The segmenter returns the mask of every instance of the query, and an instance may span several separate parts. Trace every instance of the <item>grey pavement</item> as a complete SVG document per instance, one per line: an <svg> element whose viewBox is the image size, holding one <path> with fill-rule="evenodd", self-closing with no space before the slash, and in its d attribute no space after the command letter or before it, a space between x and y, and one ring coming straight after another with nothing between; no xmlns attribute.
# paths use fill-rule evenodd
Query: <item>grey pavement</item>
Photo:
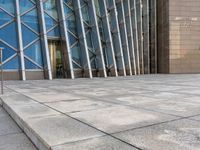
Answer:
<svg viewBox="0 0 200 150"><path fill-rule="evenodd" d="M6 81L5 95L1 97L3 106L7 111L15 120L22 129L39 149L44 150L50 149L55 150L134 150L138 149L151 150L200 150L200 75L196 74L191 75L148 75L128 77L108 78L81 79L69 80L64 79L48 81L47 80L35 81ZM13 127L10 131L17 132L21 132Z"/></svg>
<svg viewBox="0 0 200 150"><path fill-rule="evenodd" d="M0 150L36 150L36 148L34 146L27 137L17 125L5 111L0 105Z"/></svg>

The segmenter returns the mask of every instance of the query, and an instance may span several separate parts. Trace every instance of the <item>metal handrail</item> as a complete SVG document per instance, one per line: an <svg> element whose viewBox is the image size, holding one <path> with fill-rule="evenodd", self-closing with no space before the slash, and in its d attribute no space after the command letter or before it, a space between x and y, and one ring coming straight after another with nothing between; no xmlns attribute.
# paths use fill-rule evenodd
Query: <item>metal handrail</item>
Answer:
<svg viewBox="0 0 200 150"><path fill-rule="evenodd" d="M3 95L4 94L3 81L3 49L5 48L1 47L0 48L0 60L1 74L1 94Z"/></svg>

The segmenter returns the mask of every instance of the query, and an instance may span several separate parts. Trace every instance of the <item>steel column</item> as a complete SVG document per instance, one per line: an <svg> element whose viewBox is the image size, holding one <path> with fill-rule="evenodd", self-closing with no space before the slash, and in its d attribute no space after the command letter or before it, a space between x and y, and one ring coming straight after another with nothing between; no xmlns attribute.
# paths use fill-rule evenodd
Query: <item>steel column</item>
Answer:
<svg viewBox="0 0 200 150"><path fill-rule="evenodd" d="M16 7L16 11L17 27L18 38L19 50L20 56L21 72L21 76L22 80L26 80L25 66L24 55L23 46L22 33L21 22L20 11L19 0L15 0Z"/></svg>
<svg viewBox="0 0 200 150"><path fill-rule="evenodd" d="M106 5L106 1L104 0L101 2L99 2L100 8L100 13L102 21L104 32L104 37L105 35L104 39L105 38L103 42L105 42L106 46L106 52L105 56L107 53L108 58L107 62L109 66L106 67L108 67L112 70L113 67L114 76L118 76L116 60L115 61L115 56L113 44L112 39L111 30L110 28L108 15Z"/></svg>
<svg viewBox="0 0 200 150"><path fill-rule="evenodd" d="M41 44L42 42L43 52L42 50L43 54L43 58L45 58L45 62L43 63L45 63L44 70L44 72L46 68L47 69L48 79L51 80L52 80L52 73L50 61L49 51L48 44L47 35L45 23L44 11L43 6L43 0L39 0L38 2L37 0L37 6L39 7L37 7L39 11L38 16L39 14L40 31L41 31L40 33L42 41Z"/></svg>
<svg viewBox="0 0 200 150"><path fill-rule="evenodd" d="M122 44L123 53L125 65L127 75L132 75L132 70L130 58L129 49L129 45L127 35L126 23L125 19L124 8L122 0L116 0L116 6L118 13L118 21L120 32L120 36Z"/></svg>
<svg viewBox="0 0 200 150"><path fill-rule="evenodd" d="M118 23L118 19L117 14L118 14L116 8L115 1L111 0L110 0L108 4L107 2L107 6L108 12L110 16L110 21L109 19L110 25L112 36L113 44L115 52L115 57L117 65L118 70L118 74L122 76L126 76L126 70L125 66L123 53L121 40L119 27Z"/></svg>
<svg viewBox="0 0 200 150"><path fill-rule="evenodd" d="M73 0L74 7L75 13L75 14L77 17L77 28L79 29L77 29L79 36L80 44L81 48L85 51L85 56L83 56L84 58L83 57L83 61L85 68L89 69L88 70L88 74L91 79L93 77L91 67L89 55L87 43L86 38L84 26L82 13L81 12L81 8L80 1L78 0Z"/></svg>
<svg viewBox="0 0 200 150"><path fill-rule="evenodd" d="M99 60L98 62L99 66L97 67L102 67L97 69L102 69L103 71L103 76L106 77L107 77L107 75L105 65L103 54L103 53L100 37L99 29L98 27L96 14L94 2L93 0L90 0L88 1L89 11L91 21L92 25L91 23L92 29L92 37L94 38L93 40L94 44L94 48L96 52L98 60Z"/></svg>
<svg viewBox="0 0 200 150"><path fill-rule="evenodd" d="M137 74L136 63L135 52L134 43L134 39L132 25L131 11L130 8L130 1L128 0L124 0L123 2L124 6L124 10L126 25L127 33L127 37L129 45L129 50L131 63L132 69L133 74L135 75Z"/></svg>
<svg viewBox="0 0 200 150"><path fill-rule="evenodd" d="M135 55L136 61L137 74L140 74L140 66L139 51L139 46L138 33L137 18L136 4L136 0L129 0L130 2L131 15L132 21L132 25L134 44Z"/></svg>
<svg viewBox="0 0 200 150"><path fill-rule="evenodd" d="M69 67L70 76L73 80L75 78L74 75L73 65L72 61L71 50L69 42L69 39L67 29L66 21L64 11L63 0L58 0L58 8L59 12L58 10L59 15L57 16L59 16L59 20L61 31L61 37L65 44L65 46L67 54L67 58L68 60L66 62L68 69Z"/></svg>

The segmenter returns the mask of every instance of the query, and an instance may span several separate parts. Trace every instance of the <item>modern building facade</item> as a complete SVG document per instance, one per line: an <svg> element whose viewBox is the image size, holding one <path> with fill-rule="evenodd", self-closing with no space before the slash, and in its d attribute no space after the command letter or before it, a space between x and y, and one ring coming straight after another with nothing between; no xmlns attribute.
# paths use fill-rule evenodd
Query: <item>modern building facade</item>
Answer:
<svg viewBox="0 0 200 150"><path fill-rule="evenodd" d="M85 78L115 76L126 76L155 73L181 73L198 72L200 68L199 51L200 45L197 43L200 37L198 28L199 24L200 10L200 2L196 0L181 0L183 3L178 0L0 0L0 47L3 47L3 66L6 79L18 79L22 80L37 79L70 78ZM193 68L189 68L191 64L194 64ZM189 15L185 12L191 12Z"/></svg>
<svg viewBox="0 0 200 150"><path fill-rule="evenodd" d="M156 0L140 0L0 0L0 47L3 47L3 66L6 79L19 79L23 80L32 79L72 78L86 77L90 78L95 77L120 76L133 75L156 72L156 43ZM151 60L149 55L152 55Z"/></svg>
<svg viewBox="0 0 200 150"><path fill-rule="evenodd" d="M200 0L158 0L157 2L158 6L157 7L158 25L158 71L164 73L200 73L200 15Z"/></svg>

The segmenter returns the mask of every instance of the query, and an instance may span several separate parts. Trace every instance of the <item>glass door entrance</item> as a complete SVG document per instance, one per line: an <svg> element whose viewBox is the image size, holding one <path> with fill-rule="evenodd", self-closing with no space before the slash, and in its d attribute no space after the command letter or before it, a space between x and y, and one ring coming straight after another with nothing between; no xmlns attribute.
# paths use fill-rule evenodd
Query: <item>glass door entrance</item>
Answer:
<svg viewBox="0 0 200 150"><path fill-rule="evenodd" d="M64 78L63 59L63 55L61 43L60 41L53 41L49 40L48 42L49 52L51 65L52 73L53 78Z"/></svg>

